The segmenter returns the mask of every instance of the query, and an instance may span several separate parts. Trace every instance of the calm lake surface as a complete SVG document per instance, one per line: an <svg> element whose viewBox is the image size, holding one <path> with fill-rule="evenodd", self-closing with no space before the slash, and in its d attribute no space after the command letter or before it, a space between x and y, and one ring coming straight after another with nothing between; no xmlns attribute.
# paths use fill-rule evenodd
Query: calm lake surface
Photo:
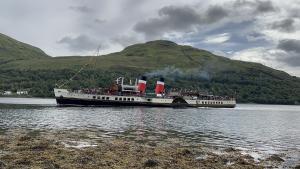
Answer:
<svg viewBox="0 0 300 169"><path fill-rule="evenodd" d="M286 158L292 160L294 164L300 162L300 106L274 105L242 104L238 104L236 108L232 109L200 108L175 109L171 108L148 108L144 107L128 108L124 107L110 108L84 107L57 107L54 99L32 99L10 98L0 98L0 126L1 130L18 128L31 129L63 130L64 129L96 129L105 132L107 136L115 136L130 135L135 136L139 133L143 132L149 135L155 135L157 139L172 136L182 138L190 142L205 144L220 147L233 147L257 153L257 155L268 154L283 153L287 154Z"/></svg>

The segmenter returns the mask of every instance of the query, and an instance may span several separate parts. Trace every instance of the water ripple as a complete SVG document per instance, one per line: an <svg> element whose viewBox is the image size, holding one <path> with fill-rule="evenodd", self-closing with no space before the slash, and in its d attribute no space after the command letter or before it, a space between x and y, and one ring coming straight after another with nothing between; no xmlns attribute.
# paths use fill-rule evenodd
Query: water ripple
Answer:
<svg viewBox="0 0 300 169"><path fill-rule="evenodd" d="M31 104L13 105L0 105L0 126L1 130L15 128L38 129L96 129L106 131L104 135L108 137L113 136L126 137L149 136L149 138L159 140L174 137L182 138L197 143L206 143L213 144L217 146L232 146L258 150L263 151L282 151L287 149L300 150L300 111L299 106L263 105L239 105L234 109L183 109L161 108L145 108L141 107L135 108L107 108L85 107L57 107L51 103L54 100L41 100L37 107ZM25 103L36 102L38 100L26 100Z"/></svg>

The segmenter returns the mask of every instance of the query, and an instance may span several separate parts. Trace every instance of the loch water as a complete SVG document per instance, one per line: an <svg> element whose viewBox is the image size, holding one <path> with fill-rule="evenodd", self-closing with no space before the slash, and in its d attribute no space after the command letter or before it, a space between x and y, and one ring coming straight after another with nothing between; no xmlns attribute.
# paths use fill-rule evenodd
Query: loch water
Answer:
<svg viewBox="0 0 300 169"><path fill-rule="evenodd" d="M232 109L224 108L158 108L136 107L58 107L54 99L10 98L0 98L0 130L4 131L10 129L23 128L21 129L53 130L76 129L90 129L102 131L108 136L129 136L136 137L138 133L147 133L147 135L153 135L158 140L171 136L186 140L187 142L203 144L216 147L232 147L240 149L251 154L257 158L263 158L264 155L284 153L287 162L295 164L300 162L300 106L282 105L238 104L236 108Z"/></svg>

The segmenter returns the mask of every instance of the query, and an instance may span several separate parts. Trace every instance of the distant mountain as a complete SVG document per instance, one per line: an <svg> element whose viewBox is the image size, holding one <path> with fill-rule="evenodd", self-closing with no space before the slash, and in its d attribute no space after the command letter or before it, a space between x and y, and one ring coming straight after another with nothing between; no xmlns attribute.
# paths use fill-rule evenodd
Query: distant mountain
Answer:
<svg viewBox="0 0 300 169"><path fill-rule="evenodd" d="M4 58L17 58L12 61L2 64L0 68L0 90L6 90L29 89L32 96L53 96L52 89L56 83L63 84L81 68L86 65L85 69L81 72L71 81L67 85L72 88L104 86L109 84L113 79L119 76L123 76L135 78L141 75L145 75L149 77L149 90L154 87L155 80L162 76L166 78L167 87L200 88L215 94L226 95L237 95L239 102L271 103L292 104L300 104L300 78L292 76L284 72L270 68L258 63L238 61L215 55L207 51L187 46L178 45L173 42L160 40L128 46L123 51L96 57L87 56L83 57L76 56L60 57L48 57L44 52L37 48L21 43L2 34L0 41L1 46L24 46L23 48L15 47L7 50L4 56L0 51L0 60ZM8 39L7 42L1 39ZM22 54L24 50L26 54Z"/></svg>
<svg viewBox="0 0 300 169"><path fill-rule="evenodd" d="M44 53L41 49L35 47L18 41L5 35L0 33L0 64L3 63L5 63L9 61L19 60L36 59L41 59L49 57L49 56Z"/></svg>

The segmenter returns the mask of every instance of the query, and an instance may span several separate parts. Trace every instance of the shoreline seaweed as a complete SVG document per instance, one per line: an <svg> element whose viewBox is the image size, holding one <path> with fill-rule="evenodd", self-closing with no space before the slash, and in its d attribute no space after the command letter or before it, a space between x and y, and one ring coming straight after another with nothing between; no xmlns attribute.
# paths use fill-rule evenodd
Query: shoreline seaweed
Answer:
<svg viewBox="0 0 300 169"><path fill-rule="evenodd" d="M275 155L264 161L258 162L248 154L242 154L240 150L229 148L221 150L221 153L216 153L212 149L199 144L195 145L187 143L182 140L173 138L169 140L158 142L144 138L139 138L139 141L124 137L101 137L101 132L94 130L73 130L41 131L17 129L10 129L4 134L0 135L0 168L80 168L171 168L250 168L265 168L264 164L266 160L268 161L268 167L272 168L281 165L283 159L277 155Z"/></svg>

